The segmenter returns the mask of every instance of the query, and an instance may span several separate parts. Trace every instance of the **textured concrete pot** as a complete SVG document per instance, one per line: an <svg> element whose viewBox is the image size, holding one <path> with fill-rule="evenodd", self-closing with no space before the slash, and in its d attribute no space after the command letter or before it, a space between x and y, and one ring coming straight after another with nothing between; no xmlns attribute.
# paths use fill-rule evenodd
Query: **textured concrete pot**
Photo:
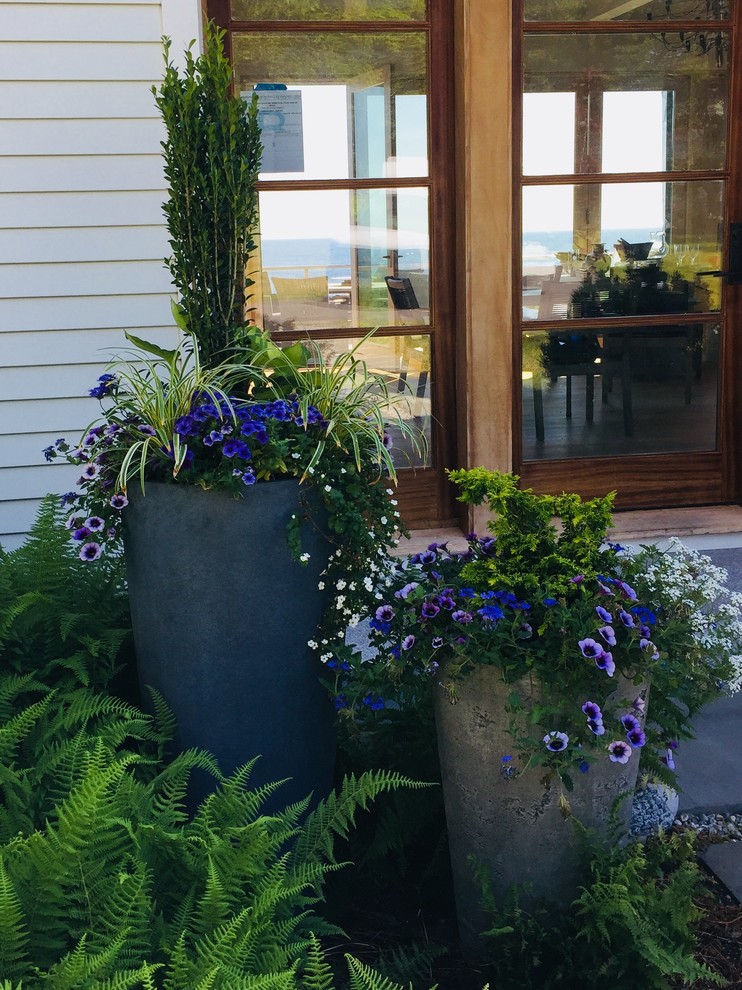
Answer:
<svg viewBox="0 0 742 990"><path fill-rule="evenodd" d="M311 556L305 567L295 561L288 550L286 528L292 513L299 511L299 482L292 479L252 485L241 498L195 487L147 483L145 497L134 483L129 488L130 503L125 512L125 545L128 582L139 675L145 701L147 684L157 689L173 709L178 723L176 746L181 750L196 746L213 751L225 773L261 755L250 780L256 785L290 777L293 781L280 789L279 806L309 795L324 796L331 790L335 750L334 710L318 680L321 670L317 655L306 643L314 637L325 599L316 586L331 549L322 534L310 524L302 527L303 547Z"/></svg>
<svg viewBox="0 0 742 990"><path fill-rule="evenodd" d="M510 780L501 773L503 755L514 754L505 707L509 694L516 689L523 699L538 700L539 688L528 680L507 685L496 667L483 666L457 684L457 703L452 705L442 688L435 691L435 712L449 844L462 949L469 962L483 962L487 953L478 935L488 926L487 916L480 910L481 889L474 877L471 858L489 868L494 899L503 907L513 886L527 884L529 889L519 892L519 904L527 910L543 899L560 907L570 904L581 881L579 843L574 827L563 815L559 807L560 781L545 789L542 770L534 769ZM567 797L573 813L585 826L606 832L615 798L633 793L639 764L638 753L634 753L626 766L608 760L594 762L588 774L575 774L574 789ZM619 680L615 697L635 698L638 688ZM631 811L631 799L621 801L619 820L627 824Z"/></svg>

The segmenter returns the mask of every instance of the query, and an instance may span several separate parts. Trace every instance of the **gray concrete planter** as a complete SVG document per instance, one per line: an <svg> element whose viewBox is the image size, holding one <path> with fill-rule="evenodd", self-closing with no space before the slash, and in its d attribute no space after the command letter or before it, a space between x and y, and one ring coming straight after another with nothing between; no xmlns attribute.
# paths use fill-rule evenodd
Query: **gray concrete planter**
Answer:
<svg viewBox="0 0 742 990"><path fill-rule="evenodd" d="M313 525L303 526L303 544L311 559L304 567L291 558L285 532L291 513L299 511L299 482L290 479L255 484L240 499L223 492L170 484L147 483L145 497L133 482L125 515L126 564L140 684L156 687L172 708L178 721L177 748L204 747L215 754L223 771L229 772L256 756L262 756L250 780L258 784L291 777L292 783L280 789L280 805L310 794L324 796L331 790L335 749L334 710L318 680L321 671L318 654L306 645L313 637L326 600L316 587L331 548Z"/></svg>
<svg viewBox="0 0 742 990"><path fill-rule="evenodd" d="M478 935L487 927L487 918L480 909L481 891L473 873L471 857L488 868L496 902L503 906L513 886L526 884L530 889L519 893L519 904L527 910L542 900L564 907L575 897L581 879L579 845L573 825L566 819L559 808L560 781L545 789L542 769L529 770L512 780L501 773L503 755L514 754L505 708L509 693L515 689L525 698L537 700L539 689L527 680L506 686L497 667L483 666L457 684L458 703L452 705L443 689L435 691L435 711L449 844L462 949L470 962L482 961L487 954ZM597 760L586 775L575 774L574 791L567 796L573 813L585 826L606 832L613 803L620 795L633 793L640 760L636 752L626 765ZM627 797L620 805L620 821L628 823L632 801ZM636 697L637 688L616 684L626 698Z"/></svg>

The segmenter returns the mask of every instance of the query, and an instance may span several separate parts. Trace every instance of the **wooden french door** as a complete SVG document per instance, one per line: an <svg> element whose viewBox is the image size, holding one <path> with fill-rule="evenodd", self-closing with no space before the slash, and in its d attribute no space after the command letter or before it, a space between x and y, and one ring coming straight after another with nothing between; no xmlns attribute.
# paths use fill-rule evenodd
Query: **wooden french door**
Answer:
<svg viewBox="0 0 742 990"><path fill-rule="evenodd" d="M515 290L515 312L521 315L515 338L514 372L518 381L514 460L525 483L545 491L577 490L588 496L616 489L618 507L690 505L736 500L740 495L740 299L742 276L742 200L740 194L740 41L742 2L733 0L517 0L514 91L523 95L514 138L520 161L516 229L521 231L520 269Z"/></svg>
<svg viewBox="0 0 742 990"><path fill-rule="evenodd" d="M452 4L442 0L207 0L207 13L226 31L237 91L249 99L258 91L266 145L259 187L260 229L259 252L252 277L259 289L253 301L255 317L280 342L312 337L328 358L352 346L374 326L378 332L359 355L410 400L406 416L427 442L426 450L414 451L401 437L396 451L401 515L410 526L439 526L456 515L444 469L455 464L455 341L453 186L453 121L450 113L453 64Z"/></svg>

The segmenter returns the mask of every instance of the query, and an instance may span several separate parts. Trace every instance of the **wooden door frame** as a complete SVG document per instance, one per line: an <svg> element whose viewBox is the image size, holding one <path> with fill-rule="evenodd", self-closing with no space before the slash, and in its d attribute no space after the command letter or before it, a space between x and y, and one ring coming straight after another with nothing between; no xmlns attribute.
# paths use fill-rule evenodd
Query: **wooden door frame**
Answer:
<svg viewBox="0 0 742 990"><path fill-rule="evenodd" d="M719 365L718 450L676 454L652 454L560 460L522 461L522 436L521 365L521 288L513 282L513 462L525 485L547 492L564 486L589 498L619 488L617 508L652 508L699 505L738 501L742 495L742 392L742 345L733 331L742 317L742 287L725 287L724 320ZM732 35L729 103L727 121L729 171L717 174L726 181L725 216L742 220L742 123L739 119L742 114L742 4L735 5L732 20L718 24L721 30L729 30ZM522 131L520 101L523 74L521 17L523 0L514 0L514 23L513 92L515 96L513 119L513 231L519 237L521 229L521 175L520 154ZM590 32L630 31L631 22L590 22ZM514 237L514 268L519 271L520 242ZM564 25L548 25L549 32L569 32ZM724 257L728 257L728 223L723 243ZM580 321L568 321L563 328L580 329ZM672 493L668 494L668 478L673 478ZM545 30L546 25L531 25L530 29Z"/></svg>

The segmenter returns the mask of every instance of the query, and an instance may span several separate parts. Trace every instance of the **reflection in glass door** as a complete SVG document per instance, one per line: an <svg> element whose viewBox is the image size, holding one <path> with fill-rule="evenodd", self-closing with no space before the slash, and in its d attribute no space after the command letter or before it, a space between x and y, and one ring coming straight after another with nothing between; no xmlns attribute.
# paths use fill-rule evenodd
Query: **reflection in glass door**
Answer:
<svg viewBox="0 0 742 990"><path fill-rule="evenodd" d="M677 472L707 472L694 494L672 494L672 478L667 479L666 503L721 498L722 367L725 290L721 280L705 273L722 270L730 168L727 136L730 100L730 54L734 22L714 23L713 11L692 33L684 23L658 25L647 15L652 3L619 4L603 4L596 15L583 3L552 4L547 26L543 7L525 0L522 49L521 332L519 338L522 384L520 454L523 476L547 487L591 487L590 473L604 486L625 492L623 504L643 504L641 471L647 471L646 454ZM563 11L561 24L551 15L558 6Z"/></svg>

